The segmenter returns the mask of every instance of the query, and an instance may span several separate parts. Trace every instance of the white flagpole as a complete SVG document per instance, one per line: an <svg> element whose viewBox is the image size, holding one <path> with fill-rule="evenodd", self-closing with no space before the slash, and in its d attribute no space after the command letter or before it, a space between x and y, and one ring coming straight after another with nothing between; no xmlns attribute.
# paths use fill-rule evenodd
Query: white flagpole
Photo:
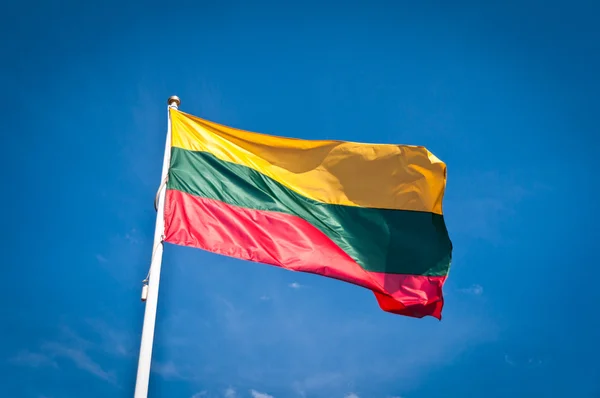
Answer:
<svg viewBox="0 0 600 398"><path fill-rule="evenodd" d="M164 217L164 210L166 191L166 181L170 162L171 146L171 122L170 115L168 112L168 126L160 185L158 195L158 199L156 203L157 211L152 257L148 277L144 282L142 293L142 301L145 301L145 311L142 332L141 342L134 398L147 398L149 382L152 352L155 326L163 251ZM178 109L181 100L176 96L171 96L168 100L168 108Z"/></svg>

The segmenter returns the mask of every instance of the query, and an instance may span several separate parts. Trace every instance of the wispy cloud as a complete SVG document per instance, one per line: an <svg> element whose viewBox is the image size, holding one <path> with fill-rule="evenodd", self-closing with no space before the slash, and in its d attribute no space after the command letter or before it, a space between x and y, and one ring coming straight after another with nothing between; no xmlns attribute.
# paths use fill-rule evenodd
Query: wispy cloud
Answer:
<svg viewBox="0 0 600 398"><path fill-rule="evenodd" d="M460 176L455 176L455 188L453 196L449 193L445 200L445 211L449 228L453 234L462 235L471 239L484 240L494 244L500 243L509 238L502 234L502 226L516 211L519 203L545 190L538 183L530 186L525 186L510 176L497 171L474 171ZM463 190L459 187L469 187Z"/></svg>
<svg viewBox="0 0 600 398"><path fill-rule="evenodd" d="M460 289L459 290L464 293L478 296L482 295L484 290L482 286L478 284L474 284L468 288Z"/></svg>
<svg viewBox="0 0 600 398"><path fill-rule="evenodd" d="M227 398L235 398L236 396L236 391L232 387L228 387L225 391L224 393L224 397Z"/></svg>
<svg viewBox="0 0 600 398"><path fill-rule="evenodd" d="M505 354L504 359L505 363L513 367L521 366L526 367L536 367L542 365L543 361L541 359L533 358L528 358L519 362L517 359L512 358L507 354Z"/></svg>
<svg viewBox="0 0 600 398"><path fill-rule="evenodd" d="M58 368L57 363L53 359L46 355L41 353L34 353L26 350L22 351L9 361L19 365L32 367L38 368L37 367L49 366L54 368Z"/></svg>
<svg viewBox="0 0 600 398"><path fill-rule="evenodd" d="M136 228L132 228L130 231L125 234L124 239L131 244L136 245L142 243L142 238L139 233L139 232Z"/></svg>
<svg viewBox="0 0 600 398"><path fill-rule="evenodd" d="M156 361L153 361L151 367L152 371L158 374L165 379L182 379L183 377L173 362L169 361L164 363Z"/></svg>
<svg viewBox="0 0 600 398"><path fill-rule="evenodd" d="M352 392L352 393L347 394L345 397L346 398L360 398L357 394Z"/></svg>
<svg viewBox="0 0 600 398"><path fill-rule="evenodd" d="M201 391L192 395L191 398L197 398L206 397L207 395L207 391Z"/></svg>
<svg viewBox="0 0 600 398"><path fill-rule="evenodd" d="M507 364L511 366L515 366L517 365L513 360L512 361L508 355L505 355L504 359Z"/></svg>
<svg viewBox="0 0 600 398"><path fill-rule="evenodd" d="M308 377L303 380L294 382L292 386L296 393L303 397L305 397L308 392L324 391L325 389L338 388L342 388L346 381L344 377L341 373L323 372Z"/></svg>
<svg viewBox="0 0 600 398"><path fill-rule="evenodd" d="M101 379L114 384L116 383L116 378L114 374L103 369L102 366L92 359L82 348L69 346L63 344L61 343L51 342L43 345L42 349L52 354L53 356L66 358L74 363L78 368L87 372Z"/></svg>
<svg viewBox="0 0 600 398"><path fill-rule="evenodd" d="M304 287L304 286L296 282L294 282L288 285L291 288L295 289L299 289L303 287Z"/></svg>
<svg viewBox="0 0 600 398"><path fill-rule="evenodd" d="M71 361L77 368L111 384L117 385L117 378L115 372L107 369L93 357L100 352L104 358L107 354L114 357L123 357L131 355L127 343L129 336L111 327L103 321L90 320L86 323L98 336L98 340L91 340L85 339L68 326L63 325L59 327L60 331L58 338L43 343L36 352L25 350L20 352L9 361L13 363L33 367L49 366L57 369L62 361Z"/></svg>
<svg viewBox="0 0 600 398"><path fill-rule="evenodd" d="M262 393L252 389L251 391L250 389L250 394L251 394L253 398L274 398L273 396L266 393Z"/></svg>
<svg viewBox="0 0 600 398"><path fill-rule="evenodd" d="M102 320L92 319L87 321L87 322L102 341L101 346L103 351L112 355L124 357L128 357L133 356L134 344L134 340L131 334L126 333L111 326Z"/></svg>
<svg viewBox="0 0 600 398"><path fill-rule="evenodd" d="M542 363L543 363L541 359L529 358L527 362L528 366L536 367L537 366L542 365Z"/></svg>
<svg viewBox="0 0 600 398"><path fill-rule="evenodd" d="M107 263L108 261L108 259L102 255L100 254L96 254L96 260L100 263Z"/></svg>
<svg viewBox="0 0 600 398"><path fill-rule="evenodd" d="M270 297L266 295L262 295L260 298L261 301L267 301L271 299Z"/></svg>

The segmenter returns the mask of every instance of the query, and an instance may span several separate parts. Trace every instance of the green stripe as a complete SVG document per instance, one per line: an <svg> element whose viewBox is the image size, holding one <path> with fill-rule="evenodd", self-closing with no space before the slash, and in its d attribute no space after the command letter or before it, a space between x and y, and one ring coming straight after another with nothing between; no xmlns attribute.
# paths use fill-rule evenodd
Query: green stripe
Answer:
<svg viewBox="0 0 600 398"><path fill-rule="evenodd" d="M220 160L207 152L194 152L174 147L172 151L168 188L246 208L280 212L301 217L319 229L356 261L360 266L369 271L390 273L434 276L447 274L451 258L452 247L442 215L425 212L369 208L326 204L304 197L259 172L244 166Z"/></svg>

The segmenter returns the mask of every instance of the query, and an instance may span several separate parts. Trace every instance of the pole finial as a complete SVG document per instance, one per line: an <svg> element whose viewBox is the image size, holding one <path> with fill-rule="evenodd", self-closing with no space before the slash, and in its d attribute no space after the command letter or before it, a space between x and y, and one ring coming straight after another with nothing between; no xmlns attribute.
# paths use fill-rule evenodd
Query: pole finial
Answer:
<svg viewBox="0 0 600 398"><path fill-rule="evenodd" d="M173 106L176 108L178 108L181 102L178 96L170 96L168 100L168 104L169 106Z"/></svg>

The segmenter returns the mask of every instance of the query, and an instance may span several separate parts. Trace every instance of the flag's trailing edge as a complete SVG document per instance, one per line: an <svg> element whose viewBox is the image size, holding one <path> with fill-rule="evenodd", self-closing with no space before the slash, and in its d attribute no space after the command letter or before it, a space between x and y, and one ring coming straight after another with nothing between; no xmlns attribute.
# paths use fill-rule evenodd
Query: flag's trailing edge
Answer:
<svg viewBox="0 0 600 398"><path fill-rule="evenodd" d="M291 139L243 131L211 122L170 108L172 128L172 145L165 206L165 241L238 258L282 267L291 270L318 274L358 285L373 291L381 308L389 312L419 318L429 315L441 319L443 303L442 288L450 267L452 247L442 213L442 203L446 182L446 165L423 147L413 146Z"/></svg>

